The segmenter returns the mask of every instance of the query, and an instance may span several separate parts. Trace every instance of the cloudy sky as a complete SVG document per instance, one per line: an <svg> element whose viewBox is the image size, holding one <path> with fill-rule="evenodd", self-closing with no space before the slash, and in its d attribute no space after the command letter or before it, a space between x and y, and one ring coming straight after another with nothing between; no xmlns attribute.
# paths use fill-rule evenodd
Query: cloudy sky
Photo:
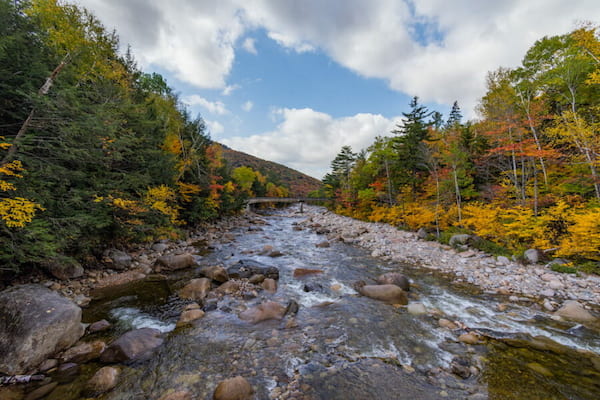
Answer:
<svg viewBox="0 0 600 400"><path fill-rule="evenodd" d="M93 11L109 29L116 29L123 45L130 45L139 64L145 71L161 73L194 113L199 113L208 124L212 138L235 149L287 165L318 178L322 177L342 145L349 145L357 151L371 144L375 135L387 135L408 108L410 98L416 95L430 108L446 113L456 99L466 117L475 118L474 108L484 92L486 73L501 66L512 67L518 65L526 50L540 37L570 32L581 20L600 22L600 6L596 0L396 0L80 0L80 4Z"/></svg>

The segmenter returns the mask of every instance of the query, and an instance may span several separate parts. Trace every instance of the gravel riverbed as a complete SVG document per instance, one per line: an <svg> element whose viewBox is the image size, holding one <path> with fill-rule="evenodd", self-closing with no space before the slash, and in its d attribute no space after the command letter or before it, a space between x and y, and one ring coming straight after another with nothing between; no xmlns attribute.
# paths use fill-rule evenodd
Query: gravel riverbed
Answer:
<svg viewBox="0 0 600 400"><path fill-rule="evenodd" d="M339 240L359 246L371 251L372 256L393 262L408 263L453 274L455 282L466 282L480 287L484 290L496 293L537 298L548 311L553 311L565 300L576 300L595 306L600 305L600 276L582 274L577 275L553 272L548 265L536 264L524 265L502 257L495 257L475 249L459 252L448 246L436 242L419 239L414 232L403 231L387 224L366 222L339 215L318 207L304 207L308 219L301 223L327 235L328 240Z"/></svg>

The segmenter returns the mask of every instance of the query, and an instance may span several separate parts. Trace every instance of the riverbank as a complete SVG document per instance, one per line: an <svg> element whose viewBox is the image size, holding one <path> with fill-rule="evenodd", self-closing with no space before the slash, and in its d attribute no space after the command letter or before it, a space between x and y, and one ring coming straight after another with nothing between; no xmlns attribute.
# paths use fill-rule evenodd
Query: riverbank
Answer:
<svg viewBox="0 0 600 400"><path fill-rule="evenodd" d="M400 230L388 224L364 222L336 214L318 207L304 206L307 219L301 224L310 227L327 236L328 240L338 240L356 245L371 251L372 256L395 262L412 264L426 268L453 274L455 282L472 284L492 293L511 295L514 301L523 296L535 299L548 311L555 311L564 300L577 300L595 306L600 305L600 277L586 274L576 275L554 272L546 265L539 264L523 265L503 257L495 257L475 249L459 252L449 246L435 242L419 239L416 233Z"/></svg>

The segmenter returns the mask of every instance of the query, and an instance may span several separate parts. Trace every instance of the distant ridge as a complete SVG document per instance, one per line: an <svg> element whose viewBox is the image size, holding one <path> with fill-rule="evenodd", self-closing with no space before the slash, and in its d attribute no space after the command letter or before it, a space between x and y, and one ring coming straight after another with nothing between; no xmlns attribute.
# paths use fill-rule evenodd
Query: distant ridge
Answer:
<svg viewBox="0 0 600 400"><path fill-rule="evenodd" d="M232 169L242 166L246 166L258 171L269 178L269 180L277 184L286 186L290 191L290 196L306 196L312 191L319 189L322 185L320 181L312 177L293 169L277 163L269 161L238 151L232 149L220 143L222 150L222 155Z"/></svg>

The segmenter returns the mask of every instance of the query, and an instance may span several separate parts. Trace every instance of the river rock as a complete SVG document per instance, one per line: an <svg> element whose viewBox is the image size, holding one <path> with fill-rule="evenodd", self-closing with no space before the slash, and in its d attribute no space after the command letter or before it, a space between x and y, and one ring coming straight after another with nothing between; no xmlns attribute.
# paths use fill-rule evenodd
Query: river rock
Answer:
<svg viewBox="0 0 600 400"><path fill-rule="evenodd" d="M169 248L169 245L165 243L160 243L160 242L152 245L151 249L156 252L160 252L159 253L163 252Z"/></svg>
<svg viewBox="0 0 600 400"><path fill-rule="evenodd" d="M119 286L134 282L140 280L147 278L145 274L138 271L128 271L121 273L107 276L99 280L96 284L94 290L107 288L108 287Z"/></svg>
<svg viewBox="0 0 600 400"><path fill-rule="evenodd" d="M61 355L60 360L62 363L66 363L71 362L80 364L85 363L94 359L99 358L102 353L106 347L106 343L101 340L94 341L81 343L75 346L68 349Z"/></svg>
<svg viewBox="0 0 600 400"><path fill-rule="evenodd" d="M256 284L260 284L265 280L265 276L261 274L253 274L249 279L249 283Z"/></svg>
<svg viewBox="0 0 600 400"><path fill-rule="evenodd" d="M107 320L103 319L104 320L97 321L93 323L88 326L88 333L95 333L104 331L109 329L113 326Z"/></svg>
<svg viewBox="0 0 600 400"><path fill-rule="evenodd" d="M189 253L183 253L185 254L171 255L167 255L159 257L156 261L154 265L155 269L160 268L170 271L178 270L192 267L197 265L193 255Z"/></svg>
<svg viewBox="0 0 600 400"><path fill-rule="evenodd" d="M330 243L327 241L323 241L318 243L315 245L317 248L328 248L330 247Z"/></svg>
<svg viewBox="0 0 600 400"><path fill-rule="evenodd" d="M389 272L381 275L377 278L376 282L381 285L386 284L393 284L399 287L405 291L410 291L410 283L407 277L400 273L393 272Z"/></svg>
<svg viewBox="0 0 600 400"><path fill-rule="evenodd" d="M51 382L40 387L27 394L27 396L23 399L26 400L36 400L41 399L46 396L50 393L58 386L58 382Z"/></svg>
<svg viewBox="0 0 600 400"><path fill-rule="evenodd" d="M525 261L531 264L537 264L540 260L542 255L540 251L536 249L529 249L524 252L523 259L524 257Z"/></svg>
<svg viewBox="0 0 600 400"><path fill-rule="evenodd" d="M190 309L192 310L187 310L183 311L176 325L177 327L183 326L191 322L201 318L205 316L205 312L199 309Z"/></svg>
<svg viewBox="0 0 600 400"><path fill-rule="evenodd" d="M73 345L84 334L84 328L81 322L81 309L73 303L67 299L41 285L30 284L15 286L0 292L0 372L9 375L23 374L29 369L38 365L49 356Z"/></svg>
<svg viewBox="0 0 600 400"><path fill-rule="evenodd" d="M413 303L408 305L407 310L410 314L415 315L420 315L427 314L427 308L421 303Z"/></svg>
<svg viewBox="0 0 600 400"><path fill-rule="evenodd" d="M218 287L215 291L216 293L225 294L232 294L237 292L241 290L241 285L240 281L234 280L229 280Z"/></svg>
<svg viewBox="0 0 600 400"><path fill-rule="evenodd" d="M163 340L161 336L161 332L156 329L148 328L143 328L135 330L129 331L111 343L101 356L101 362L112 363L126 362L145 358L151 354L153 350L162 344Z"/></svg>
<svg viewBox="0 0 600 400"><path fill-rule="evenodd" d="M74 260L66 259L55 259L57 260L52 260L45 264L45 267L51 275L61 280L67 280L80 277L84 275L84 269L79 263Z"/></svg>
<svg viewBox="0 0 600 400"><path fill-rule="evenodd" d="M84 390L87 395L94 396L107 392L113 389L117 384L120 374L120 369L111 366L107 366L98 370L86 384Z"/></svg>
<svg viewBox="0 0 600 400"><path fill-rule="evenodd" d="M279 270L275 267L263 264L253 260L245 259L239 261L235 264L227 269L227 272L230 278L237 279L245 279L249 278L254 275L258 274L263 275L267 278L278 280L279 278Z"/></svg>
<svg viewBox="0 0 600 400"><path fill-rule="evenodd" d="M158 399L160 400L192 400L192 396L190 392L186 391L175 391L177 392L173 392L165 394Z"/></svg>
<svg viewBox="0 0 600 400"><path fill-rule="evenodd" d="M597 318L584 308L579 302L573 300L569 300L564 302L562 306L554 314L566 319L578 322L587 323L593 322L597 320Z"/></svg>
<svg viewBox="0 0 600 400"><path fill-rule="evenodd" d="M224 267L216 265L210 266L202 267L199 272L203 275L210 279L221 283L225 282L229 280L229 276L226 269Z"/></svg>
<svg viewBox="0 0 600 400"><path fill-rule="evenodd" d="M399 304L404 305L408 304L408 300L407 293L399 287L393 284L375 285L365 285L364 282L359 282L356 286L357 291L364 296L377 300L386 302L392 304Z"/></svg>
<svg viewBox="0 0 600 400"><path fill-rule="evenodd" d="M282 319L286 312L286 307L276 302L271 301L267 301L256 306L248 309L239 314L239 318L245 321L252 323L256 323L267 320L272 319Z"/></svg>
<svg viewBox="0 0 600 400"><path fill-rule="evenodd" d="M250 400L253 398L254 390L248 381L244 378L240 376L239 376L221 381L217 386L213 395L213 400Z"/></svg>
<svg viewBox="0 0 600 400"><path fill-rule="evenodd" d="M323 273L323 270L315 269L298 268L294 270L293 275L294 278L305 277L303 276L319 274Z"/></svg>
<svg viewBox="0 0 600 400"><path fill-rule="evenodd" d="M132 262L132 257L127 253L123 251L115 249L110 249L105 251L104 255L108 262L110 263L112 268L118 270L123 270L127 269L131 266Z"/></svg>
<svg viewBox="0 0 600 400"><path fill-rule="evenodd" d="M450 330L454 330L458 329L458 328L457 324L449 320L442 318L438 320L438 325L441 327L446 328Z"/></svg>
<svg viewBox="0 0 600 400"><path fill-rule="evenodd" d="M548 282L548 287L551 289L555 290L559 290L564 288L564 284L559 281L560 280L552 280Z"/></svg>
<svg viewBox="0 0 600 400"><path fill-rule="evenodd" d="M264 290L271 293L275 293L277 290L278 284L277 286L277 281L273 280L275 279L268 278L264 280L261 285Z"/></svg>
<svg viewBox="0 0 600 400"><path fill-rule="evenodd" d="M462 334L458 337L458 341L466 344L470 344L473 345L479 343L479 336L476 334L472 332Z"/></svg>
<svg viewBox="0 0 600 400"><path fill-rule="evenodd" d="M208 294L212 288L212 284L210 279L206 278L200 278L196 279L193 279L178 292L179 297L184 299L188 299L192 300L199 301L203 300Z"/></svg>

